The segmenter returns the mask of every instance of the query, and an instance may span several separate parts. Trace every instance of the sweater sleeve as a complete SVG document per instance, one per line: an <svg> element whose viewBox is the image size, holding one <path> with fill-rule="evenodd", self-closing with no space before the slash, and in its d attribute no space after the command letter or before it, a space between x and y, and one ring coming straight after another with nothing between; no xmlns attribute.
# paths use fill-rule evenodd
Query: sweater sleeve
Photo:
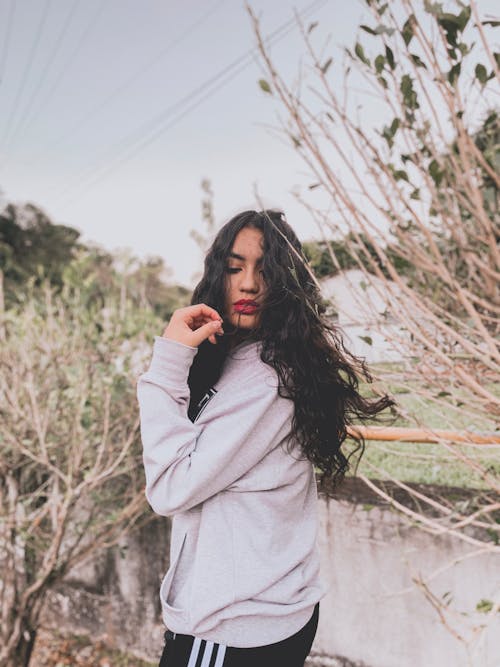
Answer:
<svg viewBox="0 0 500 667"><path fill-rule="evenodd" d="M190 420L187 413L189 402L188 372L197 349L162 337L156 337L150 366L147 372L139 377L137 391L140 410L143 457L146 479L146 499L157 514L168 516L185 511L203 502L215 494L227 488L259 462L288 432L291 411L282 404L285 399L279 397L276 386L264 381L244 382L225 394L224 405L219 407L216 416L202 426Z"/></svg>

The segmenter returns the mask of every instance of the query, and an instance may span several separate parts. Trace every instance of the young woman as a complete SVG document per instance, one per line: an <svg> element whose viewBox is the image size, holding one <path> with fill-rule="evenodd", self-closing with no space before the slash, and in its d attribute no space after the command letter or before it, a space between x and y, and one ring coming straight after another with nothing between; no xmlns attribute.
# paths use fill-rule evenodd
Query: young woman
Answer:
<svg viewBox="0 0 500 667"><path fill-rule="evenodd" d="M191 306L175 310L162 336L156 336L150 367L137 381L147 499L156 514L173 517L170 547L170 566L159 589L167 639L159 667L302 667L316 635L320 599L328 592L321 578L317 538L317 491L315 467L321 472L320 488L334 490L350 466L341 449L351 418L370 419L394 403L387 395L376 400L362 397L357 390L359 375L372 380L363 362L346 351L337 330L323 315L325 309L297 237L280 211L243 211L221 228L206 256L204 275L192 294Z"/></svg>

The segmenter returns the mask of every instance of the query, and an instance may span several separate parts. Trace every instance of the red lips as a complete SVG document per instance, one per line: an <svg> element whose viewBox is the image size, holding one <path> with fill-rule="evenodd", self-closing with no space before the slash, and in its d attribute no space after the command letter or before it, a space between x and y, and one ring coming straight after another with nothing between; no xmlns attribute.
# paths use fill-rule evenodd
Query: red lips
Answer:
<svg viewBox="0 0 500 667"><path fill-rule="evenodd" d="M234 303L234 310L239 313L244 314L252 314L256 312L259 308L259 304L252 300L247 300L243 299Z"/></svg>
<svg viewBox="0 0 500 667"><path fill-rule="evenodd" d="M234 305L250 305L256 307L260 306L259 305L256 301L252 300L250 300L242 299L234 303Z"/></svg>

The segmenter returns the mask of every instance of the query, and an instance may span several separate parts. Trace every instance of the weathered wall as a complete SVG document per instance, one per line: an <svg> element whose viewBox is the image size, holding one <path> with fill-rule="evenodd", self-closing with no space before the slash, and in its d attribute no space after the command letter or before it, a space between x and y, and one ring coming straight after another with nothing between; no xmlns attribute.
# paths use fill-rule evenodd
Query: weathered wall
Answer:
<svg viewBox="0 0 500 667"><path fill-rule="evenodd" d="M430 535L409 524L359 483L347 479L338 500L320 499L320 542L323 578L331 590L320 604L320 622L311 653L311 664L335 667L438 667L448 663L458 667L500 667L500 614L471 642L469 662L464 644L445 628L437 612L411 579L420 573L425 578L435 574L429 584L433 594L444 600L452 598L446 619L451 629L468 641L473 637L473 629L485 624L486 616L475 609L481 599L493 599L500 580L498 555L485 554L466 558L478 548L447 536ZM161 579L168 566L169 520L158 516L146 527L122 541L119 547L97 557L90 563L72 571L50 599L45 612L44 622L61 626L67 624L69 630L102 638L145 659L158 660L162 650L163 634L158 593Z"/></svg>
<svg viewBox="0 0 500 667"><path fill-rule="evenodd" d="M500 578L499 555L487 554L464 558L479 549L472 544L466 544L452 537L431 535L411 525L390 507L373 503L369 496L358 489L354 503L347 500L320 502L322 570L331 590L321 603L321 618L314 648L320 652L332 656L344 656L357 665L372 667L441 667L448 664L457 667L500 667L500 614L482 634L476 632L486 621L485 614L477 611L476 606L481 599L493 600L498 593ZM452 600L444 618L449 625L448 630L423 592L411 579L421 576L428 581L429 590L442 601ZM453 636L452 631L471 642L468 653L463 642ZM399 500L409 502L400 494Z"/></svg>

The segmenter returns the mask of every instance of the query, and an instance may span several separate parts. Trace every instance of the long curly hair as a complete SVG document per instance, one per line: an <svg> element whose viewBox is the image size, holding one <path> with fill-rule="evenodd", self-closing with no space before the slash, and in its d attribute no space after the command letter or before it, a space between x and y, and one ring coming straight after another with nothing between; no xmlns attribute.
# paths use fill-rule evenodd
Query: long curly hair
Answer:
<svg viewBox="0 0 500 667"><path fill-rule="evenodd" d="M351 467L349 459L359 450L356 468L365 449L363 436L356 440L356 446L347 457L341 447L348 436L347 427L354 421L375 420L380 412L395 405L395 401L386 394L376 399L364 397L358 391L359 378L363 377L368 383L373 380L363 358L356 357L345 348L339 328L324 316L326 308L298 238L281 211L268 209L259 212L251 210L236 215L220 229L205 257L203 276L193 292L190 304L204 303L216 309L223 319L224 336L219 337L216 346L206 340L201 344L191 367L188 380L191 396L188 413L193 410L203 396L220 377L224 361L230 349L230 338L236 334L246 339L262 341L260 360L274 368L279 379L279 395L294 401L294 412L288 442L299 445L303 455L309 459L320 472L320 490L332 496ZM262 267L266 289L260 308L260 317L255 328L242 332L227 320L225 310L227 263L236 235L244 226L262 230L264 243Z"/></svg>

